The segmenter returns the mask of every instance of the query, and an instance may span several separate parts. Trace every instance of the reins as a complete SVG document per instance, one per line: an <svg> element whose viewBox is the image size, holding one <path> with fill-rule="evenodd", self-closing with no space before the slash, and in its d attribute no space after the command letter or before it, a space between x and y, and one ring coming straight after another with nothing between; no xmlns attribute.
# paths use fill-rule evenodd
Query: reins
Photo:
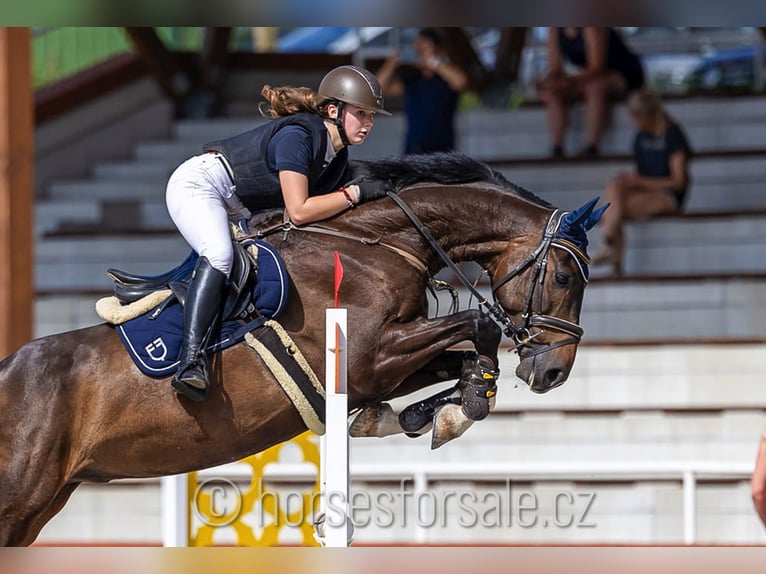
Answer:
<svg viewBox="0 0 766 574"><path fill-rule="evenodd" d="M557 348L572 344L578 344L584 332L580 326L572 322L542 313L543 284L547 268L549 248L556 243L555 236L559 229L563 216L568 213L556 209L550 216L541 242L535 250L492 287L493 300L491 304L475 287L434 238L428 229L407 204L398 194L389 192L387 195L393 200L410 220L415 228L448 268L477 301L479 307L491 317L514 343L514 349L519 352L523 348L528 349L524 357L532 357ZM533 275L527 296L521 325L516 325L494 296L498 289L522 273L534 263ZM567 339L544 345L539 345L533 341L545 332L545 328L570 335ZM538 293L538 310L533 310L535 292ZM540 329L535 333L530 332L534 328Z"/></svg>

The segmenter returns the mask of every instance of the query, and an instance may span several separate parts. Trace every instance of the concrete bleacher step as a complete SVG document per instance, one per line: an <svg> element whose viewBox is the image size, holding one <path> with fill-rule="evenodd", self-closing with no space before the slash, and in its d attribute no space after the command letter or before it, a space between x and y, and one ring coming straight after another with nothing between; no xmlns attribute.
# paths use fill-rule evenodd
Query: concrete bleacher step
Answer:
<svg viewBox="0 0 766 574"><path fill-rule="evenodd" d="M766 214L712 216L696 219L664 218L646 222L634 223L626 227L626 238L627 246L624 263L625 272L631 274L657 274L679 275L699 273L735 273L766 269Z"/></svg>
<svg viewBox="0 0 766 574"><path fill-rule="evenodd" d="M354 439L363 443L352 448L352 459L359 464L372 463L395 456L398 463L460 462L468 458L476 464L501 460L529 463L555 461L565 464L585 460L604 463L614 460L629 462L672 462L680 460L704 460L739 464L751 461L766 419L764 411L754 411L721 415L650 413L631 413L623 415L556 415L523 414L515 417L493 413L486 419L475 424L461 437L435 451L429 450L431 434L415 439L397 435L382 439L372 438Z"/></svg>
<svg viewBox="0 0 766 574"><path fill-rule="evenodd" d="M731 148L766 148L766 113L762 98L738 98L726 101L725 107L719 99L698 99L668 102L668 110L684 127L695 150L700 151ZM459 150L483 159L490 159L506 156L524 158L544 156L548 154L550 147L546 126L546 113L544 107L532 106L516 110L472 110L461 113L457 120ZM204 142L233 135L262 123L262 119L254 116L249 118L195 121L191 120L179 122L176 128L176 137L187 145L186 150L195 153ZM379 118L368 143L352 149L352 155L359 158L369 158L400 153L405 122L403 115L398 112L393 118ZM624 104L615 107L610 127L602 143L602 152L606 154L624 154L630 152L634 131ZM571 118L567 146L572 153L578 150L585 144L585 124L582 106L575 106ZM158 157L167 153L177 160L179 155L161 146L144 148L139 157Z"/></svg>
<svg viewBox="0 0 766 574"><path fill-rule="evenodd" d="M749 339L766 340L766 276L717 276L693 275L679 278L661 277L628 277L618 280L595 280L586 288L580 321L585 331L584 341L593 344L608 342L649 342L659 340L680 340ZM438 295L439 308L442 314L450 307L451 299L447 293L441 291ZM461 287L458 291L462 309L468 304L469 294ZM478 288L486 296L490 296L488 286L482 285ZM431 312L436 313L436 304L431 300Z"/></svg>
<svg viewBox="0 0 766 574"><path fill-rule="evenodd" d="M691 162L691 184L684 210L689 213L719 211L766 209L766 195L763 191L763 182L766 178L766 155L759 157L702 157ZM511 181L525 187L560 208L571 209L598 195L604 196L607 183L620 172L634 170L633 166L626 162L578 162L550 165L495 165L494 167Z"/></svg>
<svg viewBox="0 0 766 574"><path fill-rule="evenodd" d="M130 208L117 207L116 212L113 203L120 202L120 198L96 200L90 199L61 198L38 201L35 207L35 230L38 237L50 233L59 233L71 228L91 227L95 230L101 229L105 233L114 233L116 224L121 230L129 226L135 231L158 229L171 229L173 225L167 211L164 198L159 201L149 200L136 201Z"/></svg>
<svg viewBox="0 0 766 574"><path fill-rule="evenodd" d="M190 249L180 235L169 235L158 237L136 236L113 236L108 239L89 237L59 237L52 239L38 241L36 245L36 287L38 291L61 290L84 290L111 289L111 281L106 274L106 270L111 267L148 275L164 272L181 262Z"/></svg>
<svg viewBox="0 0 766 574"><path fill-rule="evenodd" d="M518 360L510 353L501 353L501 370L509 384L501 386L497 396L497 411L513 412L541 410L549 411L650 410L655 409L702 410L766 408L766 365L762 359L766 343L677 345L668 342L641 346L580 346L570 379L560 387L544 395L532 394L520 380L517 385L512 375Z"/></svg>
<svg viewBox="0 0 766 574"><path fill-rule="evenodd" d="M140 181L136 182L126 178L125 180L97 180L89 179L77 181L70 181L55 183L49 187L49 197L53 199L87 201L113 200L130 201L164 201L166 188L153 182L149 183Z"/></svg>
<svg viewBox="0 0 766 574"><path fill-rule="evenodd" d="M91 179L99 181L123 181L151 183L163 189L176 166L162 161L152 161L148 160L138 161L133 159L129 160L100 163L94 166Z"/></svg>
<svg viewBox="0 0 766 574"><path fill-rule="evenodd" d="M581 322L586 331L586 341L652 341L656 340L733 338L737 339L766 338L766 278L693 278L642 282L638 280L618 283L594 283L588 287L584 300Z"/></svg>

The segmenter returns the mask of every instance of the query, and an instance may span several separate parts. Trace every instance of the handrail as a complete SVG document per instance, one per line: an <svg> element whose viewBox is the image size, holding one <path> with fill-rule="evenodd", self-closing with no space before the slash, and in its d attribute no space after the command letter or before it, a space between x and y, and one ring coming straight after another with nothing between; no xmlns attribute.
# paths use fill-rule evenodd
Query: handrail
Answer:
<svg viewBox="0 0 766 574"><path fill-rule="evenodd" d="M749 480L754 468L753 462L684 460L667 462L649 461L536 462L460 463L448 462L422 463L350 463L350 481L381 480L413 480L413 495L426 492L431 481L444 480L458 480L561 481L587 480L593 482L610 482L616 480L645 481L673 481L682 483L683 539L685 544L696 543L697 484L700 480L711 479ZM263 480L278 482L305 482L314 483L318 471L314 465L305 463L273 463L265 467ZM250 480L252 469L244 464L233 463L200 471L197 476L202 479ZM415 543L426 542L426 530L418 524L415 534Z"/></svg>

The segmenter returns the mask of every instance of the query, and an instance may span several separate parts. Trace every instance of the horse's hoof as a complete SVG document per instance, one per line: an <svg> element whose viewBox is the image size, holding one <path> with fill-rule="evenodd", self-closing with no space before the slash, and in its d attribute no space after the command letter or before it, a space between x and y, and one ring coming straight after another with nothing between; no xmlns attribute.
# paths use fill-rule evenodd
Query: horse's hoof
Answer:
<svg viewBox="0 0 766 574"><path fill-rule="evenodd" d="M452 404L447 404L438 410L434 418L431 449L435 450L450 441L461 436L474 422L465 416L460 405Z"/></svg>
<svg viewBox="0 0 766 574"><path fill-rule="evenodd" d="M380 403L364 408L355 418L349 428L349 432L350 436L355 438L364 437L383 437L402 432L398 419L389 403Z"/></svg>
<svg viewBox="0 0 766 574"><path fill-rule="evenodd" d="M174 389L176 393L187 398L192 401L197 402L202 402L206 400L208 392L208 387L203 388L199 388L189 385L182 381L174 377L171 383L172 388Z"/></svg>

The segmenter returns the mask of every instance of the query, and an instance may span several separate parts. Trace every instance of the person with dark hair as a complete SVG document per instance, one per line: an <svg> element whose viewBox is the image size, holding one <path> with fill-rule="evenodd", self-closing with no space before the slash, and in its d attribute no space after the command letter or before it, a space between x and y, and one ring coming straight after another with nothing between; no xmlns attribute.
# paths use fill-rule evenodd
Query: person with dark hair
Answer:
<svg viewBox="0 0 766 574"><path fill-rule="evenodd" d="M641 88L644 83L643 67L638 56L627 47L619 33L612 28L587 27L583 28L550 28L548 32L548 73L538 86L539 98L546 104L553 157L564 157L564 138L567 121L567 108L572 101L581 98L585 98L588 138L587 144L580 156L598 156L600 142L605 130L609 100ZM564 69L565 61L580 69L575 75L567 75Z"/></svg>
<svg viewBox="0 0 766 574"><path fill-rule="evenodd" d="M263 114L272 120L245 133L203 145L203 153L186 160L172 174L167 185L166 202L170 217L186 241L199 256L184 303L184 331L178 369L171 382L175 391L195 401L205 400L208 387L208 366L204 351L205 342L217 321L227 280L232 268L233 254L229 224L246 217L249 213L283 207L293 224L301 225L329 218L360 203L383 197L391 187L384 182L367 182L351 185L348 181L348 146L363 143L372 129L376 114L385 114L382 90L375 76L367 70L352 66L341 66L329 72L320 84L317 92L305 87L263 87L262 94L269 104Z"/></svg>
<svg viewBox="0 0 766 574"><path fill-rule="evenodd" d="M688 164L691 156L691 148L682 129L665 110L660 98L654 91L642 90L631 95L628 101L628 109L632 120L638 130L634 142L635 173L622 173L607 185L606 199L612 206L604 215L602 221L605 246L594 258L594 264L610 263L615 276L622 272L623 235L623 221L647 219L658 215L679 213L683 206L690 181Z"/></svg>
<svg viewBox="0 0 766 574"><path fill-rule="evenodd" d="M460 91L466 88L468 81L464 72L449 61L441 35L434 28L423 28L418 32L414 46L418 60L413 64L401 63L399 52L394 52L386 61L378 73L378 78L386 96L403 96L403 105L407 123L404 150L406 154L454 150L455 146L455 119Z"/></svg>

